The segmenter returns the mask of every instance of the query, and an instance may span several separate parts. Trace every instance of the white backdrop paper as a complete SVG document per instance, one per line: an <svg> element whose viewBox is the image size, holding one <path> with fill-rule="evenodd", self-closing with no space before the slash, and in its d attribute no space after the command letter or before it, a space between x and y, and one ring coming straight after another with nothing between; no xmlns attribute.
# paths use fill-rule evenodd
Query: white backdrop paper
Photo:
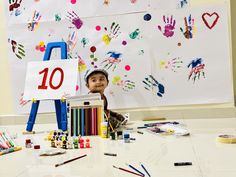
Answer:
<svg viewBox="0 0 236 177"><path fill-rule="evenodd" d="M8 25L8 37L10 62L12 74L13 96L16 112L29 112L30 103L26 104L22 99L26 69L28 61L42 61L47 43L65 41L68 47L68 59L74 58L79 60L76 95L88 93L83 77L89 68L105 68L109 73L109 86L106 90L110 108L130 108L173 105L219 103L231 102L233 98L232 79L232 69L230 63L230 53L227 8L225 4L197 6L196 8L190 7L190 0L180 6L181 1L108 1L78 1L73 4L69 1L62 0L59 4L52 0L46 1L24 1L11 11L9 11L9 2L6 2L6 14ZM52 111L48 103L44 103L39 106L39 111L43 112ZM52 51L51 59L59 59L61 50L56 49Z"/></svg>

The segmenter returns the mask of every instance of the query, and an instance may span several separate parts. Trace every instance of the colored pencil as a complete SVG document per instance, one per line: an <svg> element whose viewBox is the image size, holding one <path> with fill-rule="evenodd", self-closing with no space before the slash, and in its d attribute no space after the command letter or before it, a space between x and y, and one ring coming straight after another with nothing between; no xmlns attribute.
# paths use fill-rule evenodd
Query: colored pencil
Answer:
<svg viewBox="0 0 236 177"><path fill-rule="evenodd" d="M144 177L145 176L138 173L133 172L129 170L123 168L117 167L113 165L114 168L127 172L138 176Z"/></svg>

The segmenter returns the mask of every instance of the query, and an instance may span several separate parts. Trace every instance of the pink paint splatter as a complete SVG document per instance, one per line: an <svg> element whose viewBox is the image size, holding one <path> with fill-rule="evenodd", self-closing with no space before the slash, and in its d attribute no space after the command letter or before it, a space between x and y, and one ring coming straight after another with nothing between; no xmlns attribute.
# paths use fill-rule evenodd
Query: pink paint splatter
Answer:
<svg viewBox="0 0 236 177"><path fill-rule="evenodd" d="M71 0L71 3L74 4L76 3L76 0Z"/></svg>
<svg viewBox="0 0 236 177"><path fill-rule="evenodd" d="M126 65L125 68L126 71L129 71L131 69L130 65Z"/></svg>
<svg viewBox="0 0 236 177"><path fill-rule="evenodd" d="M80 90L79 89L79 85L76 85L76 91Z"/></svg>
<svg viewBox="0 0 236 177"><path fill-rule="evenodd" d="M98 31L102 30L101 29L101 26L98 25L94 28Z"/></svg>

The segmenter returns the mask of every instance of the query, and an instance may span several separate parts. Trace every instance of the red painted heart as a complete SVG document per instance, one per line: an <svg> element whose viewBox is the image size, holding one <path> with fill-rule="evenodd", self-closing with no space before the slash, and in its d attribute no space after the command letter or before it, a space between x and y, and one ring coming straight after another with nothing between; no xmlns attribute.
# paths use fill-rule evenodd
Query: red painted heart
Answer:
<svg viewBox="0 0 236 177"><path fill-rule="evenodd" d="M202 18L206 26L210 29L212 29L216 24L219 18L219 15L215 12L211 14L207 13L203 13L202 16ZM211 23L213 24L209 24L209 23L206 18L208 17L209 18L214 18L213 22Z"/></svg>

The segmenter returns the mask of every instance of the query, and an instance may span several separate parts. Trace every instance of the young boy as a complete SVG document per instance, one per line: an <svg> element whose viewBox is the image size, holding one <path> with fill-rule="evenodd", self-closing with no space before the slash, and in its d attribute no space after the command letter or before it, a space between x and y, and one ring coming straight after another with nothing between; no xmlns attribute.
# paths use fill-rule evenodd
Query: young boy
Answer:
<svg viewBox="0 0 236 177"><path fill-rule="evenodd" d="M107 116L109 119L111 126L115 129L119 127L124 121L125 119L121 114L108 110L108 102L106 96L104 95L104 91L106 87L107 87L109 82L108 75L107 71L106 71L103 69L96 69L92 70L89 70L85 75L85 79L87 88L89 89L89 93L100 93L101 95L102 100L104 100L104 112Z"/></svg>

